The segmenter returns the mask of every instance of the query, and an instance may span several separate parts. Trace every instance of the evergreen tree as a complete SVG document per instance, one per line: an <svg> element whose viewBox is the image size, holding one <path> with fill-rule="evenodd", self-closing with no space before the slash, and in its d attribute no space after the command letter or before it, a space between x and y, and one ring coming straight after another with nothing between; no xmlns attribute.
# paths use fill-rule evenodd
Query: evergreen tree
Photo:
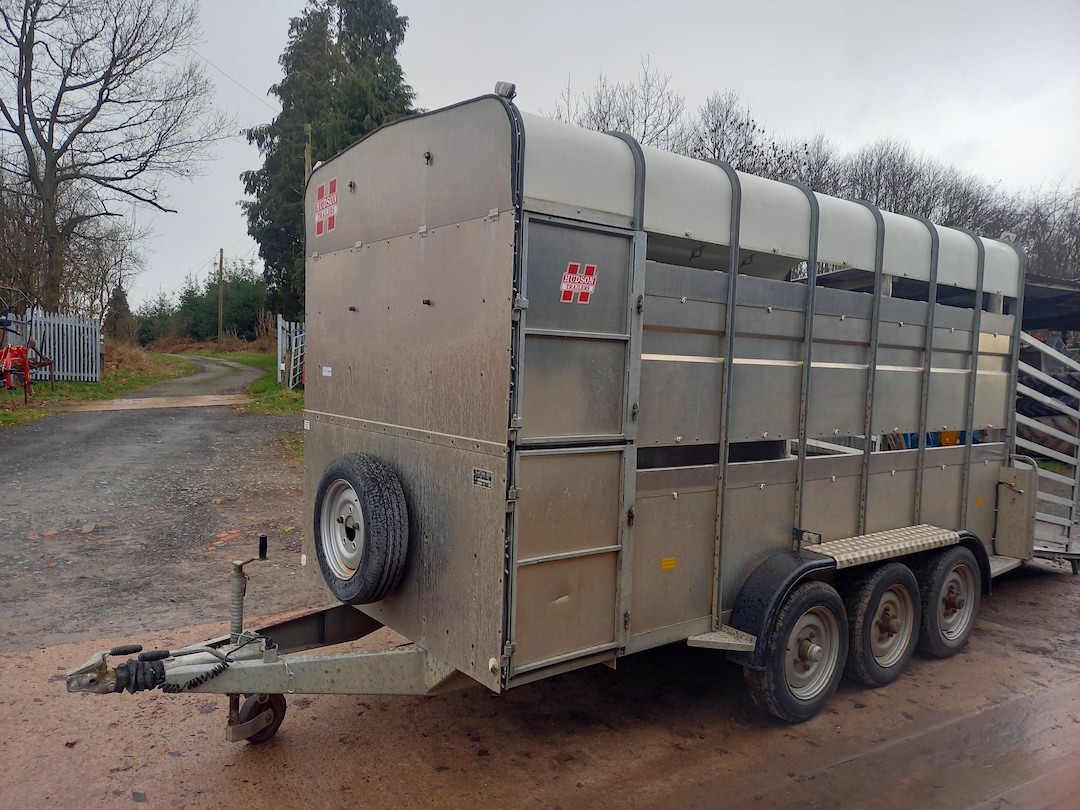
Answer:
<svg viewBox="0 0 1080 810"><path fill-rule="evenodd" d="M413 112L414 91L406 84L396 53L404 38L408 21L390 0L310 0L300 16L291 19L288 44L279 61L286 75L269 90L281 101L282 110L271 123L246 131L249 142L257 146L263 158L262 168L242 173L246 193L255 199L243 202L249 233L259 244L272 308L292 319L302 314L304 287L304 125L311 124L312 163L325 160L382 124Z"/></svg>
<svg viewBox="0 0 1080 810"><path fill-rule="evenodd" d="M135 323L125 291L121 285L117 285L112 292L108 300L106 313L103 323L103 331L107 339L129 342L133 341L135 334Z"/></svg>

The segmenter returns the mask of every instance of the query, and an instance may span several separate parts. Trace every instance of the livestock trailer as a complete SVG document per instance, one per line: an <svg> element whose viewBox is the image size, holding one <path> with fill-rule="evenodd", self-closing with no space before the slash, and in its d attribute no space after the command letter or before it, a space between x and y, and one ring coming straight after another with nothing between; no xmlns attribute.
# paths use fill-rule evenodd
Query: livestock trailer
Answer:
<svg viewBox="0 0 1080 810"><path fill-rule="evenodd" d="M111 669L104 652L68 675L69 690L105 692L150 688L231 695L228 739L263 741L278 730L288 692L432 694L476 684L498 693L545 677L676 642L723 651L742 667L757 705L787 721L805 720L823 708L844 673L872 687L898 678L916 648L947 657L964 647L992 578L1039 554L1075 561L1076 422L1057 472L1042 470L1030 456L1041 444L1016 438L1018 381L1019 362L1020 343L1049 351L1021 331L1025 257L1015 245L735 171L723 162L696 160L641 146L627 135L589 131L520 111L503 92L385 125L313 171L306 193L305 573L333 593L335 606L269 627L243 627L244 563L234 563L230 635L194 647L148 652ZM298 655L321 646L354 640L385 625L413 642L392 650ZM1056 396L1020 386L1074 420L1080 413L1061 382Z"/></svg>

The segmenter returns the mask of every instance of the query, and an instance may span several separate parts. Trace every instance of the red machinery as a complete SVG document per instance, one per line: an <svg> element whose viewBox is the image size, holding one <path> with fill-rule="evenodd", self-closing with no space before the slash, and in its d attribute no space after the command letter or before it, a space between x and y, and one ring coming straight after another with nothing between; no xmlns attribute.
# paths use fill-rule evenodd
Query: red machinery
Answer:
<svg viewBox="0 0 1080 810"><path fill-rule="evenodd" d="M53 361L40 351L31 336L33 313L32 301L20 290L0 285L0 373L8 390L17 390L16 377L20 381L23 388L25 403L33 394L33 381L30 374L35 369L47 367L50 371L50 378L54 386ZM18 306L26 312L25 320L16 320L10 316ZM8 333L22 340L22 344L12 344Z"/></svg>

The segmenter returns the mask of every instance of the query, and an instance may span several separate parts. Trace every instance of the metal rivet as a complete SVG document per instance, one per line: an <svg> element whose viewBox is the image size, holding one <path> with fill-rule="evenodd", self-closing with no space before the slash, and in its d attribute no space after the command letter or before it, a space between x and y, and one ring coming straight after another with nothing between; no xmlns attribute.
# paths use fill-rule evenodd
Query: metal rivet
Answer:
<svg viewBox="0 0 1080 810"><path fill-rule="evenodd" d="M944 471L946 470L946 465L944 464L941 465L941 470Z"/></svg>
<svg viewBox="0 0 1080 810"><path fill-rule="evenodd" d="M839 429L834 429L833 434L835 435L839 435Z"/></svg>
<svg viewBox="0 0 1080 810"><path fill-rule="evenodd" d="M766 309L767 313L772 313L773 311L773 307L771 306L767 306Z"/></svg>
<svg viewBox="0 0 1080 810"><path fill-rule="evenodd" d="M685 304L687 301L687 297L683 296L680 301L680 303Z"/></svg>
<svg viewBox="0 0 1080 810"><path fill-rule="evenodd" d="M680 435L675 438L676 443L680 443L683 441L683 437Z"/></svg>
<svg viewBox="0 0 1080 810"><path fill-rule="evenodd" d="M890 473L891 476L895 476L896 474L896 470L891 470Z"/></svg>
<svg viewBox="0 0 1080 810"><path fill-rule="evenodd" d="M898 327L902 328L904 325L905 324L901 321L899 322L898 323Z"/></svg>
<svg viewBox="0 0 1080 810"><path fill-rule="evenodd" d="M673 499L677 500L678 498L679 497L677 492L673 492Z"/></svg>
<svg viewBox="0 0 1080 810"><path fill-rule="evenodd" d="M765 489L765 485L766 484L762 483L759 486L760 491Z"/></svg>
<svg viewBox="0 0 1080 810"><path fill-rule="evenodd" d="M836 475L832 475L831 477L831 481L834 482L836 481Z"/></svg>
<svg viewBox="0 0 1080 810"><path fill-rule="evenodd" d="M846 320L846 316L847 315L843 314L839 316L839 320L842 321Z"/></svg>
<svg viewBox="0 0 1080 810"><path fill-rule="evenodd" d="M767 438L769 435L769 433L767 432L763 432L762 436L763 438Z"/></svg>

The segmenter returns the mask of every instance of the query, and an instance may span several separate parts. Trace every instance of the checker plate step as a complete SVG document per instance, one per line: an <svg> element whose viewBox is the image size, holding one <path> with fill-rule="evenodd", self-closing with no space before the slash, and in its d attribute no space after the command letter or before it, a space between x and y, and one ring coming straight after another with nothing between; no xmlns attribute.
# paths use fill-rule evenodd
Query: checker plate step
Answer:
<svg viewBox="0 0 1080 810"><path fill-rule="evenodd" d="M804 546L805 550L831 557L835 560L837 569L841 569L956 544L959 540L959 533L925 524L902 528Z"/></svg>

